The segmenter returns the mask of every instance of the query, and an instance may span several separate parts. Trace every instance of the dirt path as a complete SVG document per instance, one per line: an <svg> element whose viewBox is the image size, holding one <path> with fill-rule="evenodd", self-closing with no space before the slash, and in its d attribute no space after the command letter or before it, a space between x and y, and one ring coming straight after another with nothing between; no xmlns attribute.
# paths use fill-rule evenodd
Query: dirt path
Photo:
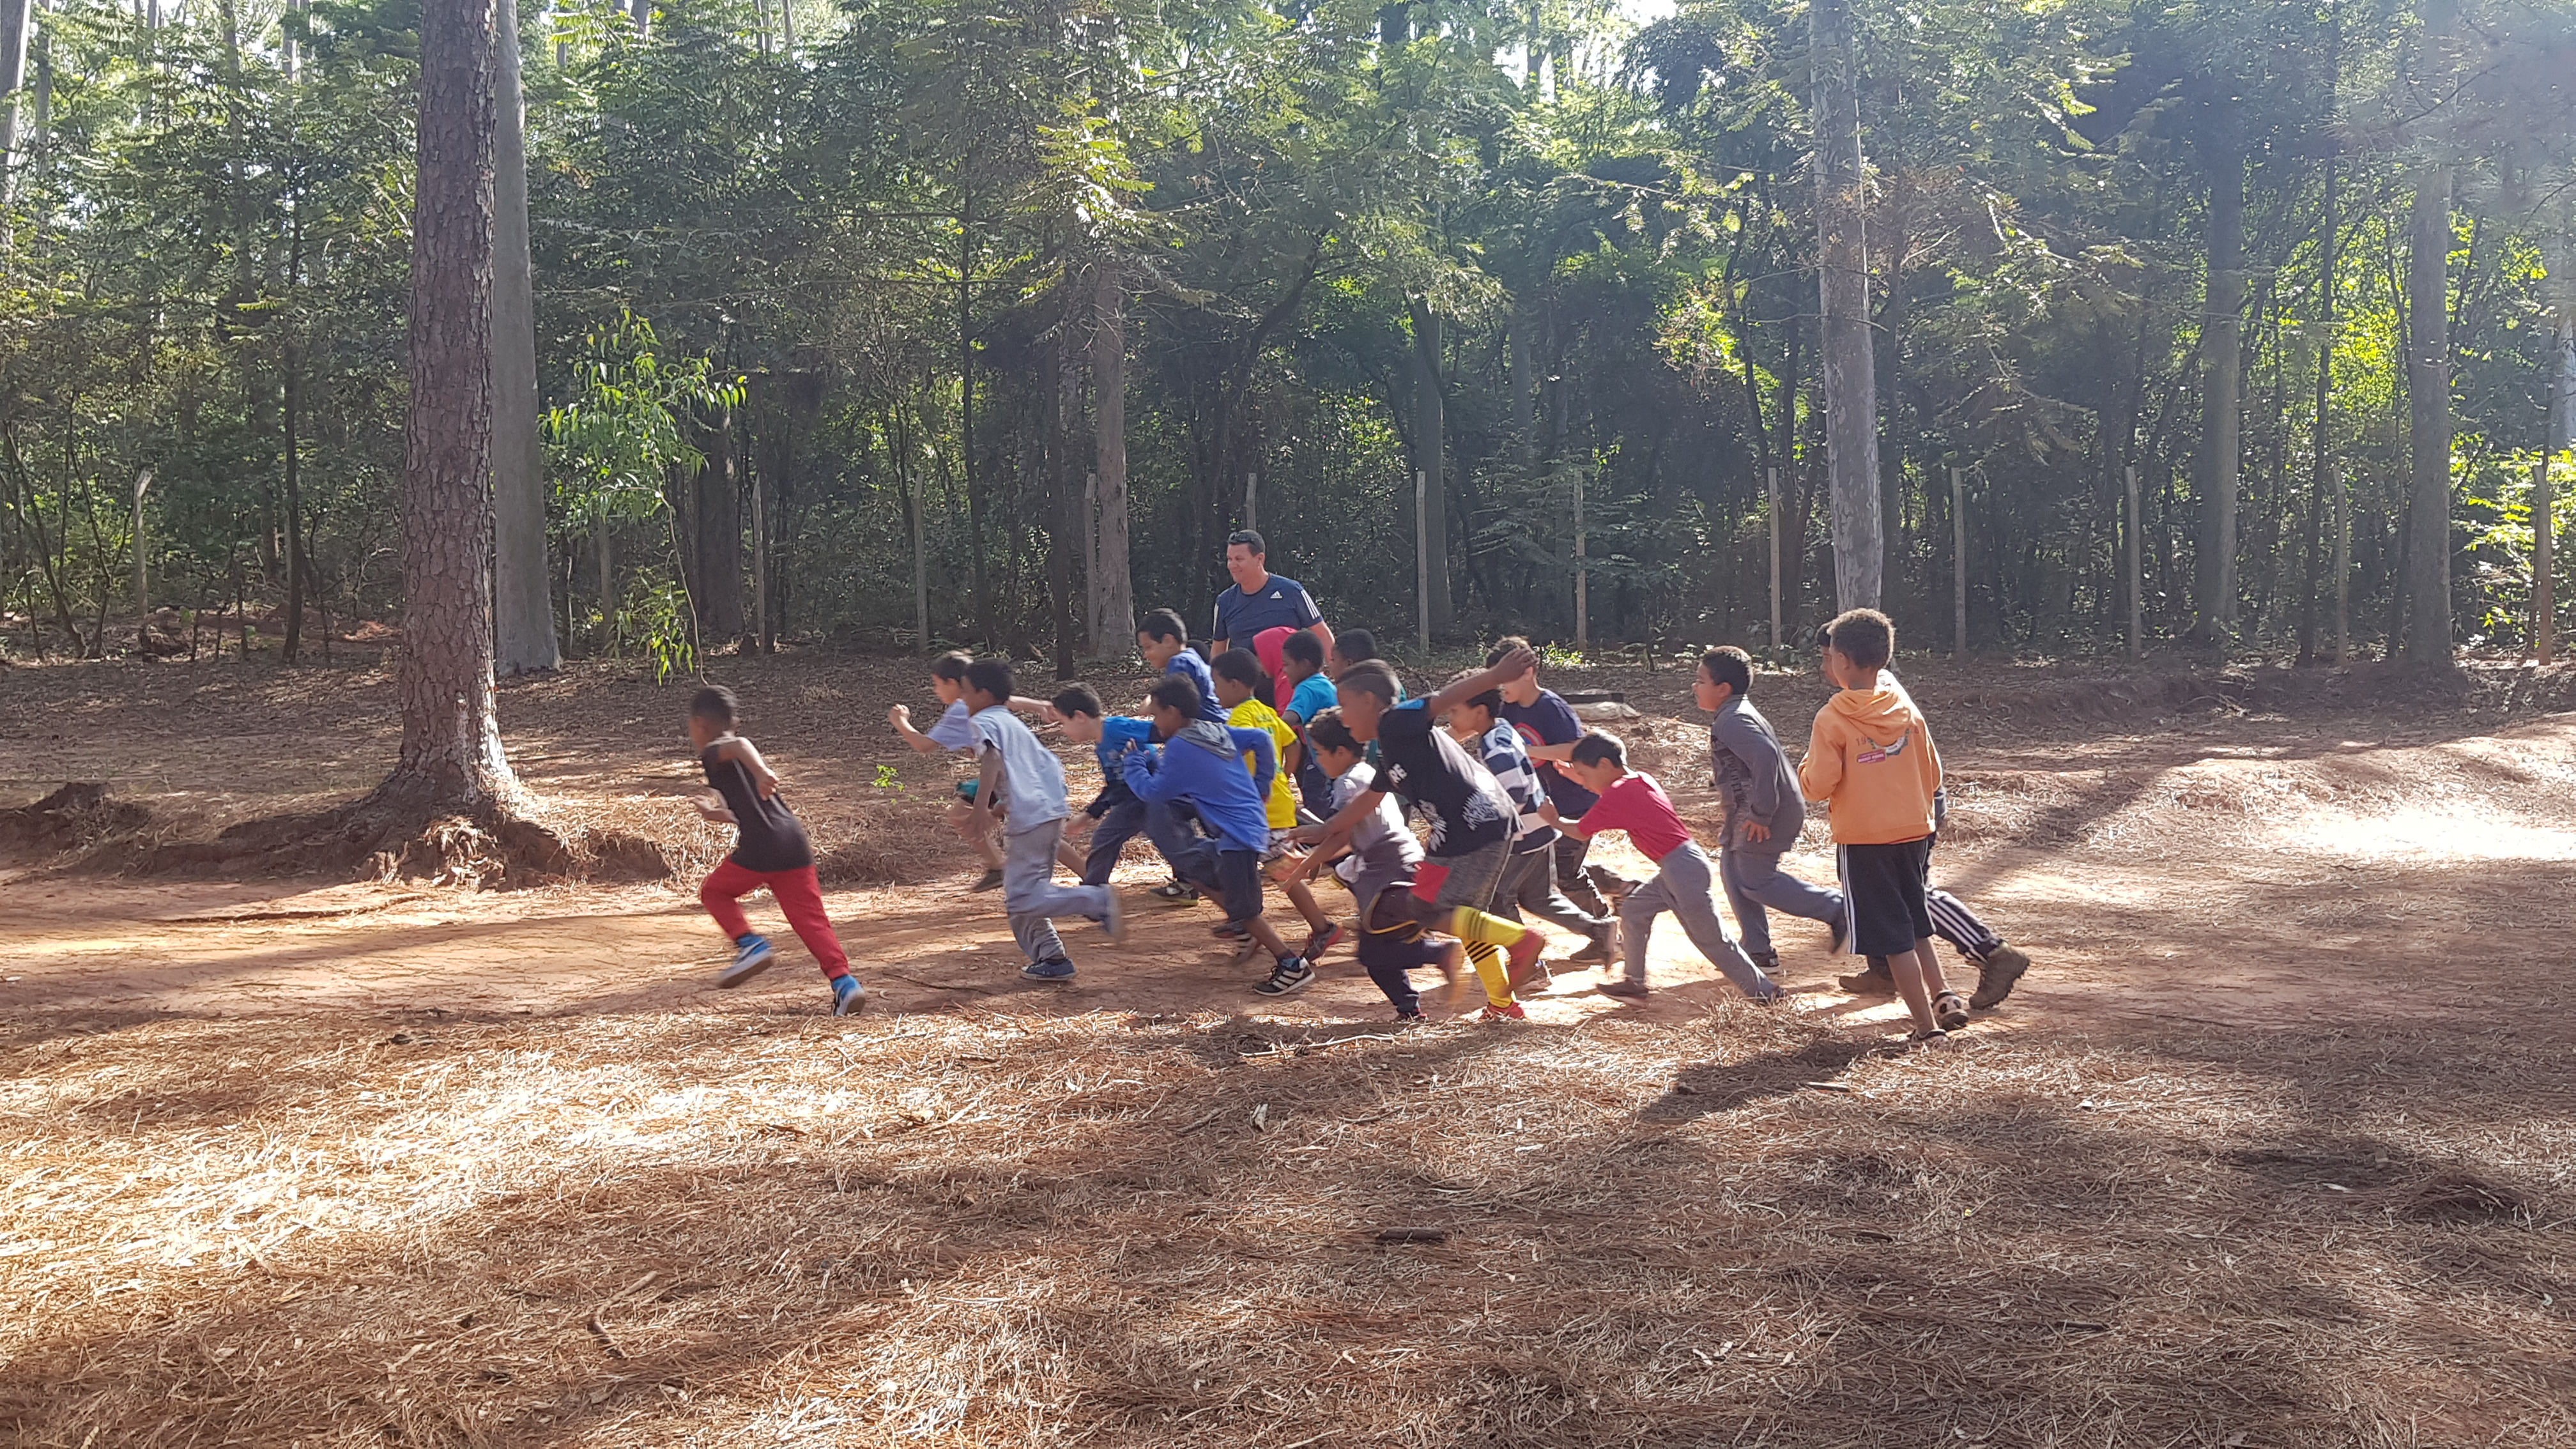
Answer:
<svg viewBox="0 0 2576 1449"><path fill-rule="evenodd" d="M1654 999L1619 1004L1571 973L1516 1027L1389 1032L1383 1002L1344 955L1300 998L1262 1003L1205 934L1206 911L1143 910L1127 947L1069 934L1085 974L1063 989L1025 984L994 898L963 894L963 851L935 831L936 765L839 738L886 697L828 675L770 731L828 846L881 851L908 883L835 889L830 902L878 1002L866 1019L833 1020L802 951L740 993L708 989L721 944L682 887L571 887L488 895L340 883L143 880L12 867L0 967L0 1439L32 1445L335 1444L1539 1445L2560 1446L2576 1439L2576 1107L2565 946L2576 921L2576 715L2496 723L2434 713L2060 719L1944 735L1956 803L1935 872L2041 962L2025 988L1946 1053L1885 1054L1894 1011L1837 993L1818 929L1781 928L1796 1010L1743 1006L1669 928L1656 938ZM151 679L154 694L0 711L17 751L30 721L79 719L81 764L155 785L156 810L273 808L172 717L248 723L281 701ZM555 789L656 819L681 783L646 686L573 681L518 702ZM1708 817L1692 722L1650 716L1627 731L1694 820ZM261 735L297 788L364 744L282 727ZM2012 707L1992 681L1934 678L1915 686L1941 724L1944 689ZM1792 869L1830 873L1812 837Z"/></svg>

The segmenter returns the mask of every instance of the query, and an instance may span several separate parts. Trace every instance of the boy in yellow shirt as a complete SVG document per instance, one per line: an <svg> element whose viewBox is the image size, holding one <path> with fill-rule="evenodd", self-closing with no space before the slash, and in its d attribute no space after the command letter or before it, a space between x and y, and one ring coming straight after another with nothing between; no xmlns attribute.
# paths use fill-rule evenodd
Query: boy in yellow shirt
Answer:
<svg viewBox="0 0 2576 1449"><path fill-rule="evenodd" d="M1279 760L1266 805L1272 859L1285 850L1300 821L1291 784L1301 762L1302 748L1298 733L1266 700L1272 693L1271 679L1252 649L1236 648L1220 653L1211 665L1218 705L1228 713L1226 723L1233 728L1266 730L1272 736ZM1310 936L1301 954L1311 967L1343 936L1343 927L1323 912L1310 887L1301 879L1282 882L1282 889L1310 927Z"/></svg>
<svg viewBox="0 0 2576 1449"><path fill-rule="evenodd" d="M1889 973L1916 1023L1915 1041L1937 1041L1969 1023L1967 1001L1946 987L1934 948L1924 888L1941 766L1927 723L1903 689L1884 687L1880 675L1892 657L1894 628L1887 617L1873 609L1848 610L1828 626L1823 670L1839 690L1817 714L1799 780L1805 798L1827 803L1846 905L1848 950Z"/></svg>

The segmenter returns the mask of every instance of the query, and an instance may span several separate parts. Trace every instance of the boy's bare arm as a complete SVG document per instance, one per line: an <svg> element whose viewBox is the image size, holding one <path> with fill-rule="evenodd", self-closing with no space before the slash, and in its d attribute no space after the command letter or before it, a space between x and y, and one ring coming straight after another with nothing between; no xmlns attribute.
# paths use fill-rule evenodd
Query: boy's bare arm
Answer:
<svg viewBox="0 0 2576 1449"><path fill-rule="evenodd" d="M978 784L975 803L972 808L975 814L975 828L981 831L990 829L993 824L1002 768L1002 758L998 749L988 747L981 750L978 772Z"/></svg>
<svg viewBox="0 0 2576 1449"><path fill-rule="evenodd" d="M720 758L729 758L741 762L752 776L758 793L763 800L774 797L781 778L768 767L755 746L746 739L736 736L719 745Z"/></svg>
<svg viewBox="0 0 2576 1449"><path fill-rule="evenodd" d="M1587 841L1593 836L1580 819L1570 821L1562 818L1552 800L1542 801L1540 812L1543 819L1557 830L1578 840Z"/></svg>
<svg viewBox="0 0 2576 1449"><path fill-rule="evenodd" d="M1311 877L1318 864L1342 852L1362 819L1375 810L1387 792L1380 790L1368 790L1361 793L1345 805L1325 824L1304 861L1281 879L1286 880L1303 880Z"/></svg>
<svg viewBox="0 0 2576 1449"><path fill-rule="evenodd" d="M1492 667L1448 685L1430 697L1426 707L1431 716L1439 717L1467 700L1512 681L1534 670L1538 661L1535 651L1525 646L1515 649Z"/></svg>
<svg viewBox="0 0 2576 1449"><path fill-rule="evenodd" d="M703 819L716 823L739 823L731 811L721 803L721 796L712 790L697 792L690 797L690 802Z"/></svg>
<svg viewBox="0 0 2576 1449"><path fill-rule="evenodd" d="M939 753L943 747L912 726L907 705L897 704L889 710L889 722L898 734L911 748L923 753Z"/></svg>
<svg viewBox="0 0 2576 1449"><path fill-rule="evenodd" d="M1549 761L1563 763L1571 760L1576 741L1570 741L1560 744L1529 744L1526 751L1534 761Z"/></svg>

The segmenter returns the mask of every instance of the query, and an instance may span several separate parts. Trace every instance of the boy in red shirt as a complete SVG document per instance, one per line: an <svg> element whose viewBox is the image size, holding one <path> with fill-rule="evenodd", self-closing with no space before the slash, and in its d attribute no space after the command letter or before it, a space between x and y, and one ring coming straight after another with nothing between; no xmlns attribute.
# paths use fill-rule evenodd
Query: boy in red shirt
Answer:
<svg viewBox="0 0 2576 1449"><path fill-rule="evenodd" d="M1634 845L1659 867L1656 877L1626 895L1618 910L1626 948L1625 979L1603 983L1601 993L1639 999L1647 995L1647 951L1655 917L1669 910L1680 920L1693 945L1735 985L1758 1003L1776 1002L1784 993L1743 951L1719 918L1711 866L1653 777L1626 768L1622 740L1596 729L1575 742L1563 769L1599 799L1579 820L1562 820L1552 801L1541 808L1550 825L1585 841L1608 831L1625 831Z"/></svg>

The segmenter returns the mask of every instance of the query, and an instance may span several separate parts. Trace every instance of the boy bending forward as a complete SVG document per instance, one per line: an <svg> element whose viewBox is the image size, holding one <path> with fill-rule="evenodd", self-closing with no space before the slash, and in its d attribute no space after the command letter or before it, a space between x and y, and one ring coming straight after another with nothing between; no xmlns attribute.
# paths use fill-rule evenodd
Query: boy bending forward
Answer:
<svg viewBox="0 0 2576 1449"><path fill-rule="evenodd" d="M704 819L737 826L737 846L700 887L701 903L735 946L734 962L718 979L719 988L735 988L766 970L775 957L768 938L752 931L739 898L765 887L824 972L834 997L833 1015L853 1015L863 1010L867 999L830 924L820 893L809 837L778 791L779 777L769 769L752 743L736 734L737 701L730 689L713 686L698 690L690 706L689 733L712 791L692 801Z"/></svg>

